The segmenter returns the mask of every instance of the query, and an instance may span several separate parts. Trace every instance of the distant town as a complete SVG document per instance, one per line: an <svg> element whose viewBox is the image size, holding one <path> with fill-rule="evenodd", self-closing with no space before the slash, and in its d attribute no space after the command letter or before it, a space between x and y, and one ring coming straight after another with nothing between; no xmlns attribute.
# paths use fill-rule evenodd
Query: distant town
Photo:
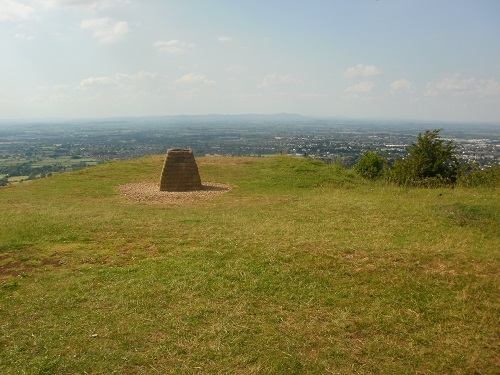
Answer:
<svg viewBox="0 0 500 375"><path fill-rule="evenodd" d="M377 151L390 160L407 156L406 148L413 143L420 132L442 128L441 136L454 142L458 156L466 162L473 162L482 169L500 164L500 124L463 124L426 122L307 118L299 115L280 115L202 116L187 116L124 118L97 120L0 122L0 183L4 185L45 177L58 173L80 169L114 159L129 159L151 154L164 154L168 148L191 148L196 155L253 156L257 157L279 154L310 157L351 167L364 151Z"/></svg>

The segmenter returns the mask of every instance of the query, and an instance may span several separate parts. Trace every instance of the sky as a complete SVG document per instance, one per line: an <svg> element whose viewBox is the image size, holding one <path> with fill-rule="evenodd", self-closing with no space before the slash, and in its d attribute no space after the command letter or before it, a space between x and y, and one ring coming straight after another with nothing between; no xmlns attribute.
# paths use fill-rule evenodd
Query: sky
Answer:
<svg viewBox="0 0 500 375"><path fill-rule="evenodd" d="M500 123L500 0L174 0L0 0L0 119L87 118L134 116L270 113L297 113L307 116L455 121Z"/></svg>

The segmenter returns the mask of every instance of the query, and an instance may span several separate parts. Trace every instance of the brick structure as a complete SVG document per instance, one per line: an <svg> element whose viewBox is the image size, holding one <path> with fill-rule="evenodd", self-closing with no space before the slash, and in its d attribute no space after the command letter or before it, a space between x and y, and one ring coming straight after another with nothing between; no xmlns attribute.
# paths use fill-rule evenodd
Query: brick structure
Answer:
<svg viewBox="0 0 500 375"><path fill-rule="evenodd" d="M167 152L165 161L160 181L160 191L180 192L202 190L202 185L198 169L192 150L188 149L169 149Z"/></svg>

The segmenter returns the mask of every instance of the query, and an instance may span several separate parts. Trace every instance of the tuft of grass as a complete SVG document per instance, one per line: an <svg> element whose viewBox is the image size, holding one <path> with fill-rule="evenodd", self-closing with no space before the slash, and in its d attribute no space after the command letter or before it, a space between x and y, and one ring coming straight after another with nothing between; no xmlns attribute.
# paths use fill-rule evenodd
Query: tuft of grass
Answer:
<svg viewBox="0 0 500 375"><path fill-rule="evenodd" d="M316 374L323 373L495 373L498 366L499 267L498 234L500 202L497 189L464 188L446 189L405 189L365 180L336 165L326 165L307 159L282 157L248 158L205 157L197 159L203 181L230 185L233 190L212 199L177 205L126 204L114 188L122 183L158 181L164 157L157 155L135 160L110 163L25 184L0 188L0 319L0 373L32 373L138 373Z"/></svg>
<svg viewBox="0 0 500 375"><path fill-rule="evenodd" d="M494 207L483 205L475 205L460 203L456 203L447 207L443 207L443 211L448 215L451 220L460 226L471 225L477 224L477 223L482 221L484 222L489 221L496 222L496 217L499 213L495 209Z"/></svg>

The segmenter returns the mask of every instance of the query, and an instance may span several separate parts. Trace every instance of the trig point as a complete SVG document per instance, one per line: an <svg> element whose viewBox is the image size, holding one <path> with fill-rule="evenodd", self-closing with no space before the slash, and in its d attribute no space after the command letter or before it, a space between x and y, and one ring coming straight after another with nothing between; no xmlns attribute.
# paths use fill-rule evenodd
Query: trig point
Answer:
<svg viewBox="0 0 500 375"><path fill-rule="evenodd" d="M201 190L202 186L198 169L192 150L188 149L168 149L160 181L160 191L181 192Z"/></svg>

